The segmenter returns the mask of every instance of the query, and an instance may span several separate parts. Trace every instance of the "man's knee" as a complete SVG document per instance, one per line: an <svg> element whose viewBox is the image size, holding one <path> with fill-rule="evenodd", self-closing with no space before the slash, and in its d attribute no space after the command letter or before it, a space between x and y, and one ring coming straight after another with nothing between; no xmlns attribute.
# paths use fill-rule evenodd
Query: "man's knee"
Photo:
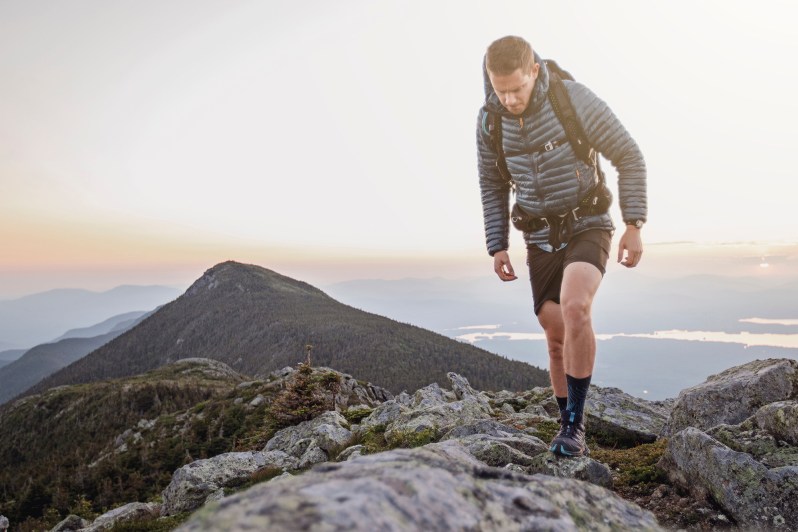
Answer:
<svg viewBox="0 0 798 532"><path fill-rule="evenodd" d="M563 342L557 341L548 341L548 353L551 361L560 361L564 360Z"/></svg>
<svg viewBox="0 0 798 532"><path fill-rule="evenodd" d="M561 302L563 320L566 326L573 327L583 326L591 321L591 302L589 298L571 298Z"/></svg>

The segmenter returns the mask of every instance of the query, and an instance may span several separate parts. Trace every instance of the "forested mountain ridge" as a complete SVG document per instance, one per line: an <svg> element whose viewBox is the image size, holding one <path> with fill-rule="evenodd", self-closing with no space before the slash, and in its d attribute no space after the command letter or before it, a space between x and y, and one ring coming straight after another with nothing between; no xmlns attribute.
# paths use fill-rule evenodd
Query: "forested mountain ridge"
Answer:
<svg viewBox="0 0 798 532"><path fill-rule="evenodd" d="M317 288L261 267L228 261L212 267L180 297L160 309L137 326L87 356L45 379L26 393L37 393L53 386L82 383L139 374L186 357L202 357L222 361L243 374L262 375L303 360L306 345L312 345L314 363L355 375L392 391L413 390L432 382L445 383L448 370L465 376L481 390L521 390L548 383L547 372L523 362L514 361L427 330L353 308L336 301Z"/></svg>

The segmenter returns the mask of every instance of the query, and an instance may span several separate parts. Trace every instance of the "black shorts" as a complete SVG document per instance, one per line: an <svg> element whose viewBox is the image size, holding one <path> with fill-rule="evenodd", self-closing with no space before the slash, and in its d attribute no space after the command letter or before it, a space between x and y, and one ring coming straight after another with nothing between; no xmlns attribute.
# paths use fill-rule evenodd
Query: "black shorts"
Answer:
<svg viewBox="0 0 798 532"><path fill-rule="evenodd" d="M541 249L536 245L530 245L527 249L527 264L529 268L530 280L532 286L535 314L538 315L545 301L550 300L560 304L560 292L565 266L575 262L586 262L595 266L604 276L611 246L611 232L603 229L592 229L573 236L565 248L555 252L548 252Z"/></svg>

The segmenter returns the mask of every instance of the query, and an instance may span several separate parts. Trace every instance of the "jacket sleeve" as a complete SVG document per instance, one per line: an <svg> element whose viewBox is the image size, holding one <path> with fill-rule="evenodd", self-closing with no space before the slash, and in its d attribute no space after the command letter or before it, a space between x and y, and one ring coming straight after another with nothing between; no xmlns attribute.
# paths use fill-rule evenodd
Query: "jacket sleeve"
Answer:
<svg viewBox="0 0 798 532"><path fill-rule="evenodd" d="M510 185L500 174L496 164L498 157L491 144L487 128L487 114L484 109L479 112L477 127L477 142L478 170L487 249L492 257L496 252L508 249L509 243L509 205Z"/></svg>
<svg viewBox="0 0 798 532"><path fill-rule="evenodd" d="M642 153L634 140L606 103L600 99L585 86L577 82L565 82L575 109L582 122L583 129L591 146L611 162L618 172L619 205L621 209L623 221L641 220L645 222L647 218L647 171Z"/></svg>

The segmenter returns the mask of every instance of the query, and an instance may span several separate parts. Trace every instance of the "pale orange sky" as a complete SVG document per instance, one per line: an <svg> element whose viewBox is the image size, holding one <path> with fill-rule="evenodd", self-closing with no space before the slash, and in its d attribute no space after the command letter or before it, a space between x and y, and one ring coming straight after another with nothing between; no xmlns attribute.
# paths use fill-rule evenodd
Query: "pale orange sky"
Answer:
<svg viewBox="0 0 798 532"><path fill-rule="evenodd" d="M255 263L314 282L373 277L480 275L492 267L484 249L474 147L475 116L482 100L481 57L488 42L509 32L526 36L544 57L554 57L609 103L642 147L649 170L650 221L643 233L648 247L642 268L669 274L682 270L780 275L795 265L794 201L798 188L790 146L798 116L798 83L791 67L798 45L793 23L797 10L791 2L609 2L471 2L369 1L280 3L239 0L169 0L157 3L88 1L75 4L13 0L0 3L0 260L0 299L56 287L109 288L123 282L186 285L215 263L230 259ZM761 256L773 254L786 256L760 269ZM512 247L517 266L524 264L519 238ZM650 245L676 241L698 242L695 246ZM721 242L768 242L722 247Z"/></svg>

